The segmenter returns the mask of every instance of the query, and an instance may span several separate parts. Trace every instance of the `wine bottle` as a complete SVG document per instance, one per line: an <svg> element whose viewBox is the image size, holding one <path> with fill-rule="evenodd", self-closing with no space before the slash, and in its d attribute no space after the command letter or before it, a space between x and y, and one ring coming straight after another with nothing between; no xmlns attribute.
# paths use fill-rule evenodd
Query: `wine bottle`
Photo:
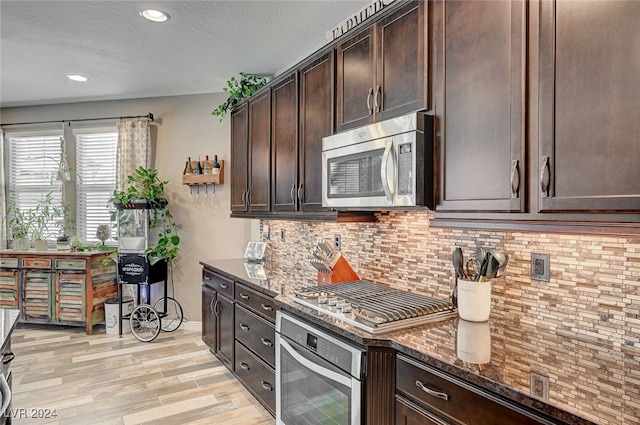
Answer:
<svg viewBox="0 0 640 425"><path fill-rule="evenodd" d="M203 174L203 171L199 156L197 156L196 166L194 172L194 174L198 175Z"/></svg>
<svg viewBox="0 0 640 425"><path fill-rule="evenodd" d="M206 154L205 158L203 170L204 174L212 174L212 164L209 160L209 156L207 155Z"/></svg>
<svg viewBox="0 0 640 425"><path fill-rule="evenodd" d="M193 169L191 165L191 160L189 156L188 158L185 166L184 173L186 175L190 175L194 173Z"/></svg>
<svg viewBox="0 0 640 425"><path fill-rule="evenodd" d="M214 159L212 167L212 173L215 174L219 174L220 172L221 166L219 162L218 163L217 155L214 155Z"/></svg>

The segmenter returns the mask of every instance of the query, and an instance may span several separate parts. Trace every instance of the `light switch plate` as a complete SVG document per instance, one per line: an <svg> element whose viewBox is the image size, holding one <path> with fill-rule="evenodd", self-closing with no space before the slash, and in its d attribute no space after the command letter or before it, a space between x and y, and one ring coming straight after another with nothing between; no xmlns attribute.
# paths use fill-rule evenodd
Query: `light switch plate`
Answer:
<svg viewBox="0 0 640 425"><path fill-rule="evenodd" d="M550 279L550 255L547 253L537 253L533 252L531 256L531 277L536 280L549 281Z"/></svg>

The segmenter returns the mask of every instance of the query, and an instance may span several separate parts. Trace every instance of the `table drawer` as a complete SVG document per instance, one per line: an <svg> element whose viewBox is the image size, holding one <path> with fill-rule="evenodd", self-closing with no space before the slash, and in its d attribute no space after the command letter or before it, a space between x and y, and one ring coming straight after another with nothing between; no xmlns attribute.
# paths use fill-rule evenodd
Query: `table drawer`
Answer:
<svg viewBox="0 0 640 425"><path fill-rule="evenodd" d="M210 270L204 269L202 271L202 279L203 283L218 292L225 294L230 298L233 299L234 295L234 285L233 281L226 278Z"/></svg>
<svg viewBox="0 0 640 425"><path fill-rule="evenodd" d="M54 259L55 264L55 268L59 270L86 270L86 259Z"/></svg>
<svg viewBox="0 0 640 425"><path fill-rule="evenodd" d="M276 307L274 299L258 292L240 283L236 283L236 301L241 303L273 323L275 323L276 311Z"/></svg>
<svg viewBox="0 0 640 425"><path fill-rule="evenodd" d="M49 269L51 268L52 260L47 258L23 258L23 268L30 268Z"/></svg>
<svg viewBox="0 0 640 425"><path fill-rule="evenodd" d="M19 258L0 258L0 268L17 268L19 264Z"/></svg>
<svg viewBox="0 0 640 425"><path fill-rule="evenodd" d="M276 398L275 393L275 371L269 366L264 363L254 355L246 348L240 342L236 341L235 358L235 373L240 380L272 414L275 413Z"/></svg>
<svg viewBox="0 0 640 425"><path fill-rule="evenodd" d="M467 384L454 382L454 378L449 377L434 369L402 355L398 355L396 363L396 391L412 400L417 400L420 405L442 417L454 419L463 423L472 423L478 425L491 425L514 424L528 425L541 424L534 418L512 409L506 400L500 400L495 396L489 394L483 395L481 390L473 388Z"/></svg>
<svg viewBox="0 0 640 425"><path fill-rule="evenodd" d="M275 365L275 329L273 325L242 307L236 304L235 313L235 335L236 339L243 343L272 367Z"/></svg>

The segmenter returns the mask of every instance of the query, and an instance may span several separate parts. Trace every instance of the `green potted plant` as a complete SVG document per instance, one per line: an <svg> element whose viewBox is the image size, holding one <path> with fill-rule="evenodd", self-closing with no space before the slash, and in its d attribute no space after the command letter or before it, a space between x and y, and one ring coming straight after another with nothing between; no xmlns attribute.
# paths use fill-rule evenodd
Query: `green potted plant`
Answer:
<svg viewBox="0 0 640 425"><path fill-rule="evenodd" d="M33 242L37 251L44 251L48 249L48 243L45 239L52 227L56 226L59 221L63 219L65 209L62 205L58 205L54 197L52 192L50 192L32 208L22 209L13 203L9 203L7 209L7 213L14 243L14 249L19 250L27 250L29 239Z"/></svg>
<svg viewBox="0 0 640 425"><path fill-rule="evenodd" d="M169 263L175 259L179 253L180 238L178 234L178 225L174 222L173 217L168 207L168 202L164 189L168 181L161 181L157 174L157 170L140 166L133 173L128 176L125 190L115 191L109 201L117 208L111 215L112 223L116 220L119 213L121 217L119 233L126 237L136 238L134 216L126 214L127 209L144 208L150 210L149 221L149 228L157 231L157 239L155 245L147 247L146 252L151 262L161 259L165 260ZM111 258L118 254L114 253Z"/></svg>
<svg viewBox="0 0 640 425"><path fill-rule="evenodd" d="M229 94L228 99L212 111L212 115L219 116L221 121L229 110L230 110L242 100L250 97L253 93L267 84L268 79L264 76L240 72L239 80L234 77L227 81L227 86L222 89Z"/></svg>

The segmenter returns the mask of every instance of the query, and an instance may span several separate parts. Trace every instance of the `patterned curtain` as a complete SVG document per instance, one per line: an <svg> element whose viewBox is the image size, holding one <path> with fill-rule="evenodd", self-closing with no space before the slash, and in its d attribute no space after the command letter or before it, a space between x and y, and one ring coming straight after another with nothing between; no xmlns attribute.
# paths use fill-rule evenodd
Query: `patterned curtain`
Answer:
<svg viewBox="0 0 640 425"><path fill-rule="evenodd" d="M149 126L149 119L126 119L120 120L117 124L118 133L117 154L116 189L123 190L127 180L127 176L140 166L150 167L151 155L151 148Z"/></svg>

